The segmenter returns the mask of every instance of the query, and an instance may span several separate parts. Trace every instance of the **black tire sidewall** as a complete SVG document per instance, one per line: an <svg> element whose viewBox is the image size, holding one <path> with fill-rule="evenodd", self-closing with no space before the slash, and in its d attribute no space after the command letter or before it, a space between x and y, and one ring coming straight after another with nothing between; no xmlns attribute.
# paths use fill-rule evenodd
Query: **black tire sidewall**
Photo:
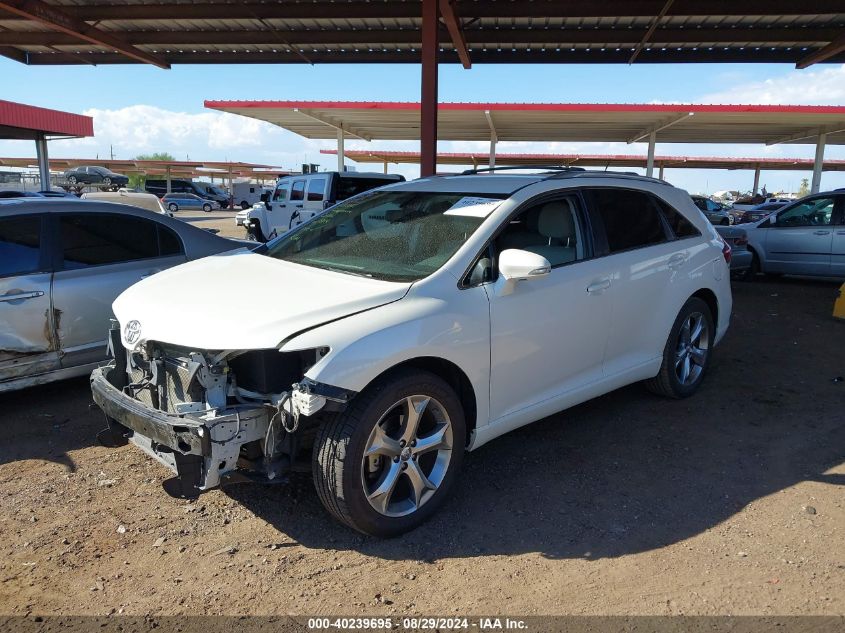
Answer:
<svg viewBox="0 0 845 633"><path fill-rule="evenodd" d="M445 381L427 372L416 372L409 375L402 376L381 386L377 394L365 408L346 448L346 459L342 476L343 493L349 510L358 529L370 534L386 537L395 536L411 530L429 519L440 507L449 493L462 463L466 433L465 417L460 401L454 391ZM445 408L451 420L453 436L452 456L447 474L435 494L416 513L403 517L385 517L372 508L364 493L361 478L362 461L364 448L375 423L391 406L404 397L418 394L428 395L438 400Z"/></svg>
<svg viewBox="0 0 845 633"><path fill-rule="evenodd" d="M168 209L172 212L174 212L174 213L178 211L178 205L174 204L176 203L171 203L168 205Z"/></svg>
<svg viewBox="0 0 845 633"><path fill-rule="evenodd" d="M211 212L212 208L211 205L207 204L205 204L202 206L202 210L205 212Z"/></svg>

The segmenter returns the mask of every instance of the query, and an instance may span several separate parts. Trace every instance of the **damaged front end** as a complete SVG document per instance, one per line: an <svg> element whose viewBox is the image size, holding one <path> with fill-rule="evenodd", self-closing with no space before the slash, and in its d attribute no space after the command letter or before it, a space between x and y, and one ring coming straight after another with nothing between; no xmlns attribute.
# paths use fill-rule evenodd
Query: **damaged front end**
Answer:
<svg viewBox="0 0 845 633"><path fill-rule="evenodd" d="M176 477L164 485L170 494L189 497L219 485L243 481L278 482L307 455L316 432L319 414L342 410L355 393L313 382L303 375L329 351L325 348L283 353L275 349L239 351L192 350L150 341L131 351L122 346L119 329L115 326L109 332L109 348L113 361L91 373L92 397L108 418L111 433L121 435L176 473Z"/></svg>

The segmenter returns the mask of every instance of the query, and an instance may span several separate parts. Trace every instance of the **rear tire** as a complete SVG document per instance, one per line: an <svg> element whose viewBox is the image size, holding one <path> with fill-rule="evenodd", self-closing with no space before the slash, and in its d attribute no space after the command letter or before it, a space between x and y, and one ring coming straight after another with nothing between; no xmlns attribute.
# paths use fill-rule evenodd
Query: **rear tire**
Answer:
<svg viewBox="0 0 845 633"><path fill-rule="evenodd" d="M251 204L250 206L246 200L240 202L240 206L242 210L246 210L250 208L251 206Z"/></svg>
<svg viewBox="0 0 845 633"><path fill-rule="evenodd" d="M211 212L212 208L212 207L210 204L206 203L207 204L203 204L202 208L204 212Z"/></svg>
<svg viewBox="0 0 845 633"><path fill-rule="evenodd" d="M403 369L379 379L358 395L343 412L332 416L320 428L313 449L313 477L318 496L328 511L341 522L365 534L381 537L393 537L414 529L431 517L446 499L461 466L466 436L464 413L459 400L453 389L439 377L426 371Z"/></svg>
<svg viewBox="0 0 845 633"><path fill-rule="evenodd" d="M761 272L761 268L759 258L756 252L752 250L752 260L751 265L736 277L739 279L746 282L750 282L756 280L757 276Z"/></svg>
<svg viewBox="0 0 845 633"><path fill-rule="evenodd" d="M168 206L169 212L173 213L177 212L179 209L177 204L175 203L170 203Z"/></svg>
<svg viewBox="0 0 845 633"><path fill-rule="evenodd" d="M708 305L700 298L692 297L684 304L671 329L663 353L663 360L658 375L644 382L645 386L654 393L666 397L678 399L689 397L697 390L704 378L709 365L715 333L712 314Z"/></svg>

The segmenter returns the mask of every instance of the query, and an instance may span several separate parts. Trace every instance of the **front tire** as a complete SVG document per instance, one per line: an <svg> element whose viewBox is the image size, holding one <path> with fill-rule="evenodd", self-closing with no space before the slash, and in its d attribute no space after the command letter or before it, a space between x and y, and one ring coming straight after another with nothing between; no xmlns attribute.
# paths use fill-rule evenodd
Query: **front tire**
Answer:
<svg viewBox="0 0 845 633"><path fill-rule="evenodd" d="M696 391L704 379L710 360L715 334L712 314L708 305L701 298L693 297L686 302L679 313L671 329L663 354L663 360L658 375L644 383L651 392L667 397L678 399L689 397Z"/></svg>
<svg viewBox="0 0 845 633"><path fill-rule="evenodd" d="M356 397L344 412L335 415L323 424L315 441L313 457L313 477L319 498L328 511L343 523L365 534L381 537L393 537L414 529L431 517L446 499L461 465L466 435L464 412L456 393L445 381L426 371L404 369L381 378Z"/></svg>

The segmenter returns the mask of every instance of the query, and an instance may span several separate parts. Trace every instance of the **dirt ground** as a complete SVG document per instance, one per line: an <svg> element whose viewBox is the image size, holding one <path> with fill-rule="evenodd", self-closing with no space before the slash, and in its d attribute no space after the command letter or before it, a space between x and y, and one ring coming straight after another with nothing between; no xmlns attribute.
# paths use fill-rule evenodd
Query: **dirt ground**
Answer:
<svg viewBox="0 0 845 633"><path fill-rule="evenodd" d="M208 229L217 229L220 235L226 237L242 239L246 239L246 233L244 228L236 225L234 217L239 208L232 210L224 210L212 211L208 213L193 210L177 212L175 217L200 227Z"/></svg>
<svg viewBox="0 0 845 633"><path fill-rule="evenodd" d="M831 319L836 284L786 279L736 285L732 329L715 354L711 372L699 394L685 401L662 401L634 385L514 432L468 455L454 495L431 522L402 538L386 541L361 537L329 519L305 476L286 486L237 486L207 493L195 502L173 500L160 487L168 472L133 448L107 449L94 445L94 434L104 425L99 411L92 408L85 378L0 396L4 440L0 446L0 610L7 614L431 614L845 614L845 381L845 323Z"/></svg>

